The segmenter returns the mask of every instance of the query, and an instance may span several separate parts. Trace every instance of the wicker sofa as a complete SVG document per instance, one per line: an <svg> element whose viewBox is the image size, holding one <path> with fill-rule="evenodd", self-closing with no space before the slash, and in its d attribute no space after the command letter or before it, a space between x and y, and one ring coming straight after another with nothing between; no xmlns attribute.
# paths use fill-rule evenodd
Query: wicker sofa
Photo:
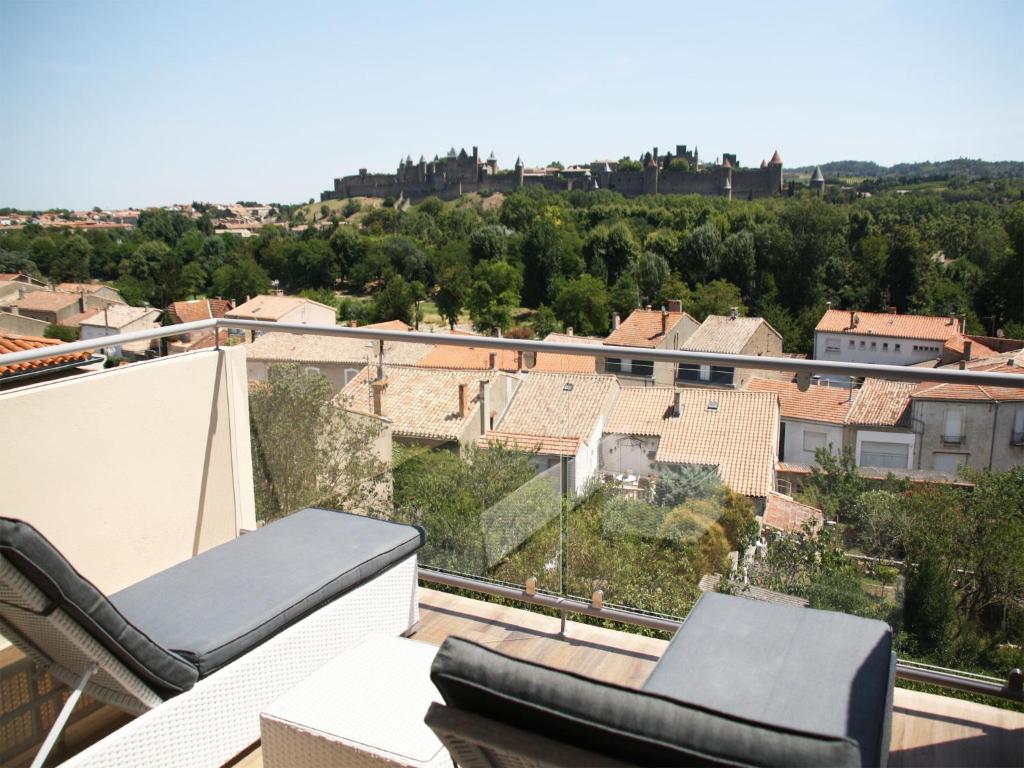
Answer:
<svg viewBox="0 0 1024 768"><path fill-rule="evenodd" d="M448 638L437 654L430 674L447 705L433 704L425 717L461 768L549 766L694 765L749 766L848 766L885 765L888 755L895 665L890 628L884 623L833 612L770 604L709 592L701 598L640 690L628 689L515 659L462 639Z"/></svg>
<svg viewBox="0 0 1024 768"><path fill-rule="evenodd" d="M85 694L141 716L72 759L68 765L216 766L225 763L259 738L259 709L334 656L371 633L402 634L416 622L416 552L425 541L421 529L324 509L306 509L192 558L108 597L80 575L34 527L13 518L0 518L0 633L56 678L71 685L84 680Z"/></svg>

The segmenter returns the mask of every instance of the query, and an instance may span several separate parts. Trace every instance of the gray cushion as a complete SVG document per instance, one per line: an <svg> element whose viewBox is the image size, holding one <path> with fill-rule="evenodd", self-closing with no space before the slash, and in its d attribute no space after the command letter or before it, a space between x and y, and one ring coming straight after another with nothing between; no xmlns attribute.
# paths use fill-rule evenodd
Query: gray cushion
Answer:
<svg viewBox="0 0 1024 768"><path fill-rule="evenodd" d="M63 610L158 694L165 697L190 689L198 677L198 670L194 664L163 647L137 628L90 582L78 573L44 536L28 523L8 518L0 518L0 556L6 559L51 601L43 613L58 609Z"/></svg>
<svg viewBox="0 0 1024 768"><path fill-rule="evenodd" d="M724 710L750 720L851 738L859 745L863 765L884 765L888 751L888 719L891 715L892 667L891 630L885 623L840 613L767 603L710 592L701 597L642 689L707 708Z"/></svg>
<svg viewBox="0 0 1024 768"><path fill-rule="evenodd" d="M790 766L859 765L857 745L845 738L819 735L799 729L781 728L703 707L684 704L665 697L600 682L509 657L468 641L449 637L441 647L432 666L431 678L449 706L627 763L645 766L675 765Z"/></svg>
<svg viewBox="0 0 1024 768"><path fill-rule="evenodd" d="M150 637L196 665L201 676L206 676L337 597L367 581L409 556L424 543L424 533L418 528L330 510L306 509L210 550L111 596L111 602Z"/></svg>

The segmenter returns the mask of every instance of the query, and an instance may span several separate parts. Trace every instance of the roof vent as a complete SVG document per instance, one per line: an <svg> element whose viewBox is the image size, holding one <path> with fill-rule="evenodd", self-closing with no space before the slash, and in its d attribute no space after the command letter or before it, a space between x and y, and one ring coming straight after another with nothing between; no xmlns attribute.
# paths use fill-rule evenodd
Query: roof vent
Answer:
<svg viewBox="0 0 1024 768"><path fill-rule="evenodd" d="M738 307L730 307L730 318L734 320L738 318L739 314Z"/></svg>
<svg viewBox="0 0 1024 768"><path fill-rule="evenodd" d="M707 409L710 412L717 412L718 408L719 408L719 404L717 400L712 400L708 402Z"/></svg>

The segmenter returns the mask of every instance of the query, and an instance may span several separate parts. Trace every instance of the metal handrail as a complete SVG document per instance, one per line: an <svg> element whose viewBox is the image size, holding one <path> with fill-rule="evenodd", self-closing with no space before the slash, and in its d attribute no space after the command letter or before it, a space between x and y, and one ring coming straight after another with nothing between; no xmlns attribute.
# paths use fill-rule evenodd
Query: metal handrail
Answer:
<svg viewBox="0 0 1024 768"><path fill-rule="evenodd" d="M291 324L269 321L216 318L81 341L0 355L0 366L42 359L58 354L67 354L131 342L170 337L207 329L236 329L357 338L370 340L480 348L528 352L543 352L594 357L627 357L642 354L645 359L675 363L703 364L752 369L786 371L807 376L824 374L859 378L865 377L912 382L931 382L1018 388L1024 388L1024 375L969 370L924 368L911 366L879 365L718 353L649 349L612 345L538 341L479 336L465 336L412 331L397 331L341 326Z"/></svg>

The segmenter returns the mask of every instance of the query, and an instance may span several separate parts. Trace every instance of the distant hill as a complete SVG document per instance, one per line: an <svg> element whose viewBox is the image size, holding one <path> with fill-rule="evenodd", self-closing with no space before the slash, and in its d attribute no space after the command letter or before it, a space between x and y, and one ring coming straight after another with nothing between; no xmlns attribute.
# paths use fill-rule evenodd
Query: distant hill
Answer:
<svg viewBox="0 0 1024 768"><path fill-rule="evenodd" d="M899 178L957 177L978 178L1024 178L1024 162L1016 161L986 161L978 159L960 158L937 162L902 163L886 167L870 161L847 160L824 163L819 166L826 177L854 177L892 179ZM809 174L813 172L814 166L785 169L793 174Z"/></svg>

